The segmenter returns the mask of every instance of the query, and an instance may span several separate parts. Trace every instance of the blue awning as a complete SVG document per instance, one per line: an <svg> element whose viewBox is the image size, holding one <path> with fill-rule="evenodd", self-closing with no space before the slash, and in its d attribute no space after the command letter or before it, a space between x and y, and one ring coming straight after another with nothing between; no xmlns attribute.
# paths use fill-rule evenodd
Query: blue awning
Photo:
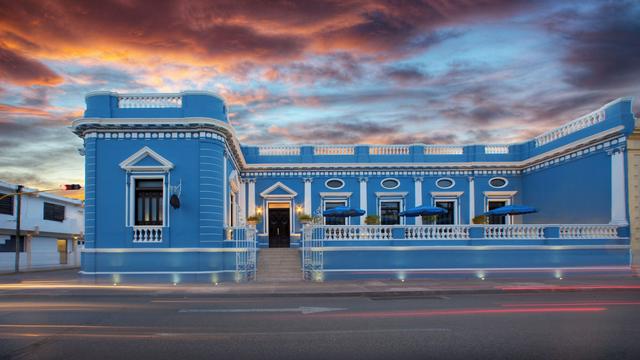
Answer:
<svg viewBox="0 0 640 360"><path fill-rule="evenodd" d="M323 216L328 217L355 217L364 215L366 213L365 210L344 206L340 206L327 210L323 212Z"/></svg>
<svg viewBox="0 0 640 360"><path fill-rule="evenodd" d="M530 206L520 205L508 205L503 207L497 208L490 211L485 212L484 215L502 216L511 215L516 215L534 213L538 210Z"/></svg>
<svg viewBox="0 0 640 360"><path fill-rule="evenodd" d="M413 217L422 216L427 216L445 214L448 212L446 209L437 207L425 206L420 206L418 207L412 208L402 212L398 215L403 216Z"/></svg>

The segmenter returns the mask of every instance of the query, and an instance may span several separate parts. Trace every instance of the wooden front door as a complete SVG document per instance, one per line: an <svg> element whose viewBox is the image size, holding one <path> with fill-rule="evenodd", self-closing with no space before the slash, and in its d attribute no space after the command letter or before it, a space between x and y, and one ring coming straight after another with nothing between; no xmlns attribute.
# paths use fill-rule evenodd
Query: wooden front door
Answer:
<svg viewBox="0 0 640 360"><path fill-rule="evenodd" d="M290 243L290 218L289 209L273 208L275 209L269 209L268 223L269 227L269 247L289 247Z"/></svg>

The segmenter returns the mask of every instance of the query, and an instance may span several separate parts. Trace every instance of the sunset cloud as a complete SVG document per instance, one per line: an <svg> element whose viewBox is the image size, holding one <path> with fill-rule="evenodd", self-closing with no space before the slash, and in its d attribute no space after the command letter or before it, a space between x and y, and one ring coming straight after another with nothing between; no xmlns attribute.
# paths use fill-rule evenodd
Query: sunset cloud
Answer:
<svg viewBox="0 0 640 360"><path fill-rule="evenodd" d="M127 92L176 92L193 89L214 91L227 99L231 122L244 144L317 143L465 143L522 141L590 111L615 98L638 95L640 88L640 5L631 1L538 2L505 0L385 0L267 1L249 0L187 1L151 0L40 0L0 1L0 170L5 180L50 187L60 182L82 182L82 158L76 151L83 143L65 127L83 112L85 93L96 90Z"/></svg>
<svg viewBox="0 0 640 360"><path fill-rule="evenodd" d="M42 63L24 56L19 53L7 48L3 47L0 41L0 79L10 82L17 85L56 85L61 83L63 79L48 67Z"/></svg>

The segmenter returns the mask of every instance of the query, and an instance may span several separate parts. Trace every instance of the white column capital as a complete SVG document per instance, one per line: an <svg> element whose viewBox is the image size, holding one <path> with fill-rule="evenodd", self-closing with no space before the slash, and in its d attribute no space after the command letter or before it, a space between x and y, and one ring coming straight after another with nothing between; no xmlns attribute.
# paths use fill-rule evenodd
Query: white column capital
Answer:
<svg viewBox="0 0 640 360"><path fill-rule="evenodd" d="M313 178L309 177L305 177L304 179L303 177L303 182L305 183L309 183L313 182Z"/></svg>
<svg viewBox="0 0 640 360"><path fill-rule="evenodd" d="M367 177L358 177L358 181L361 183L365 182L363 183L365 183L369 180L368 179Z"/></svg>
<svg viewBox="0 0 640 360"><path fill-rule="evenodd" d="M414 176L413 178L414 182L422 182L424 181L424 177L420 176Z"/></svg>
<svg viewBox="0 0 640 360"><path fill-rule="evenodd" d="M617 147L609 149L606 151L607 155L611 156L618 155L622 155L624 152L625 148L624 146L620 146L618 147Z"/></svg>

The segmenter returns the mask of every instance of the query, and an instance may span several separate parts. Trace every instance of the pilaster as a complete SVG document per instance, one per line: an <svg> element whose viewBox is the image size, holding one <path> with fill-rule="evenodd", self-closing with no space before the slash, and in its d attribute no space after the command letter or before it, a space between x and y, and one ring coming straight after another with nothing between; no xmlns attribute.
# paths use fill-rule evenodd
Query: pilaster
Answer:
<svg viewBox="0 0 640 360"><path fill-rule="evenodd" d="M312 214L312 203L311 186L313 179L311 178L305 178L303 179L304 183L304 213L307 214Z"/></svg>
<svg viewBox="0 0 640 360"><path fill-rule="evenodd" d="M256 199L255 194L255 186L256 180L254 179L246 179L248 187L248 215L250 216L255 215L255 203Z"/></svg>
<svg viewBox="0 0 640 360"><path fill-rule="evenodd" d="M417 207L422 205L422 191L423 177L415 177L413 178L414 182L414 207ZM415 218L415 224L418 225L422 225L422 218L423 217L419 216Z"/></svg>
<svg viewBox="0 0 640 360"><path fill-rule="evenodd" d="M626 214L627 209L626 204L626 193L624 155L624 148L616 148L609 152L611 159L611 224L622 225L628 225Z"/></svg>
<svg viewBox="0 0 640 360"><path fill-rule="evenodd" d="M366 177L360 177L359 179L358 177L359 185L359 189L360 195L359 193L360 201L360 209L361 209L365 210L368 214L367 203L367 184L368 178ZM360 224L364 224L364 222L366 214L361 216L360 217Z"/></svg>
<svg viewBox="0 0 640 360"><path fill-rule="evenodd" d="M630 231L631 251L631 265L636 274L640 276L640 120L636 119L636 124L634 132L627 138L627 176Z"/></svg>

